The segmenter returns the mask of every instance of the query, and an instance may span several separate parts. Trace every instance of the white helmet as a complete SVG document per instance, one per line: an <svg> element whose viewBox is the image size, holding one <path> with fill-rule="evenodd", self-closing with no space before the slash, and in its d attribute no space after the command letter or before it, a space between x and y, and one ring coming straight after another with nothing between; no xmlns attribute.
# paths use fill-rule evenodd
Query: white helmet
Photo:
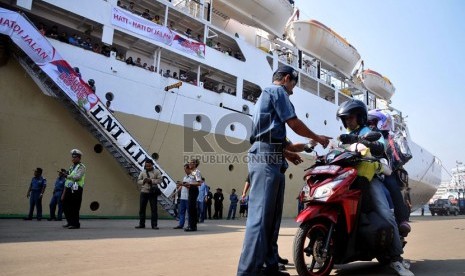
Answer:
<svg viewBox="0 0 465 276"><path fill-rule="evenodd" d="M70 153L72 154L70 155L77 155L82 156L82 152L78 149L72 149Z"/></svg>

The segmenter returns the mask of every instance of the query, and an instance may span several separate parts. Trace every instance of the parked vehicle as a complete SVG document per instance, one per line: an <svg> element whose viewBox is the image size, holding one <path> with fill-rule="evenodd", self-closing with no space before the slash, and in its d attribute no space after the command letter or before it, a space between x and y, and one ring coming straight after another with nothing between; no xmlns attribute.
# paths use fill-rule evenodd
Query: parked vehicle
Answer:
<svg viewBox="0 0 465 276"><path fill-rule="evenodd" d="M315 165L308 169L306 176L306 182L301 193L301 199L306 205L305 209L297 215L297 220L300 224L294 239L294 261L298 275L328 275L335 264L343 264L356 261L370 261L375 258L382 263L389 263L389 259L387 249L392 240L393 229L388 222L367 207L365 201L362 205L362 199L368 191L369 180L374 174L373 170L370 177L366 168L372 165L379 168L380 164L376 158L363 156L356 146L354 151L337 148L330 151L326 156L318 157ZM370 141L375 141L380 138L371 132L364 138ZM362 178L360 164L366 164L364 174Z"/></svg>
<svg viewBox="0 0 465 276"><path fill-rule="evenodd" d="M429 205L429 209L433 217L437 214L440 215L444 215L448 216L452 214L452 215L456 216L460 213L460 209L457 203L453 203L448 199L437 199L434 203L430 204Z"/></svg>

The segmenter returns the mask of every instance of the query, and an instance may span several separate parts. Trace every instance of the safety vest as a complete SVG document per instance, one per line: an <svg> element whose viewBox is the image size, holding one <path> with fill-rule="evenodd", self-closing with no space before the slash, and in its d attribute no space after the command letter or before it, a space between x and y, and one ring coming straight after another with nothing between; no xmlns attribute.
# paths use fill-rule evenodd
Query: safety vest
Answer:
<svg viewBox="0 0 465 276"><path fill-rule="evenodd" d="M66 187L70 187L76 182L82 189L85 183L85 172L79 180L75 181L72 177L76 175L77 173L78 168L81 166L85 169L85 165L81 163L78 163L73 170L73 166L70 167L69 171L71 171L68 176L66 183ZM70 178L72 179L69 179Z"/></svg>

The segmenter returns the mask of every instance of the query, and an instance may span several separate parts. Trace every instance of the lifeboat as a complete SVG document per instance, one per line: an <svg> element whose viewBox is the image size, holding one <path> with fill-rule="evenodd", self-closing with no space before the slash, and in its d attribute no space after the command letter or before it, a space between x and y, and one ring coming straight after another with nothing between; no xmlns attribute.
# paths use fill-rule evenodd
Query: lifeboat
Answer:
<svg viewBox="0 0 465 276"><path fill-rule="evenodd" d="M288 23L287 32L288 39L300 49L317 58L327 66L329 66L347 77L350 77L353 70L358 62L360 61L361 57L357 50L345 39L325 25L315 20L299 20Z"/></svg>
<svg viewBox="0 0 465 276"><path fill-rule="evenodd" d="M231 18L241 23L261 29L277 37L282 37L285 32L285 27L287 22L294 12L294 8L289 0L249 0L243 1L219 0L215 0L213 6L213 13L217 14L225 19Z"/></svg>
<svg viewBox="0 0 465 276"><path fill-rule="evenodd" d="M361 79L365 87L372 92L381 98L388 100L392 97L395 92L395 88L389 79L385 77L377 72L369 69L365 69L361 74Z"/></svg>

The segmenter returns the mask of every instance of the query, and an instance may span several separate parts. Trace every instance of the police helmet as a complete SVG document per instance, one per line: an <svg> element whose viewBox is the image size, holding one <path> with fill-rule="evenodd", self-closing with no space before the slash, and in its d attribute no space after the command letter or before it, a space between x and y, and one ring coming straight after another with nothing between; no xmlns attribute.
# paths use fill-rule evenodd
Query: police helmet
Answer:
<svg viewBox="0 0 465 276"><path fill-rule="evenodd" d="M71 153L72 156L76 156L75 155L80 157L82 156L82 152L78 149L72 149L70 153Z"/></svg>

